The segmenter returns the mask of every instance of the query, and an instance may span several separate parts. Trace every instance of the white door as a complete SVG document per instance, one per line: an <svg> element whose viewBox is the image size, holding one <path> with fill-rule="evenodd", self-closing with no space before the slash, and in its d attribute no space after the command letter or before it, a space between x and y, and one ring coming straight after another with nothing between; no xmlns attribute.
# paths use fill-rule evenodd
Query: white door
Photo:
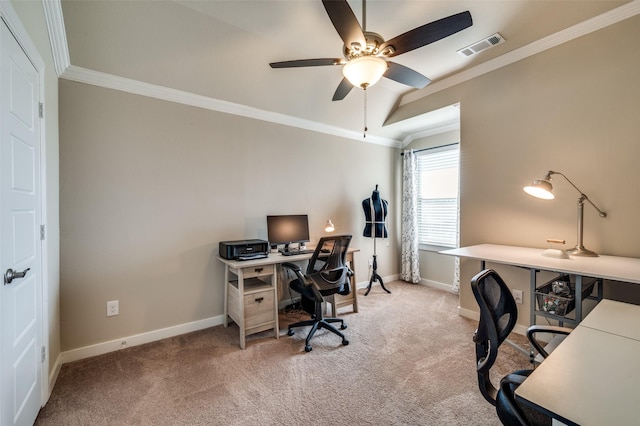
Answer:
<svg viewBox="0 0 640 426"><path fill-rule="evenodd" d="M0 270L3 276L0 292L0 425L32 425L41 406L42 360L42 296L40 224L41 220L40 166L39 76L37 71L3 21L0 25L0 188Z"/></svg>

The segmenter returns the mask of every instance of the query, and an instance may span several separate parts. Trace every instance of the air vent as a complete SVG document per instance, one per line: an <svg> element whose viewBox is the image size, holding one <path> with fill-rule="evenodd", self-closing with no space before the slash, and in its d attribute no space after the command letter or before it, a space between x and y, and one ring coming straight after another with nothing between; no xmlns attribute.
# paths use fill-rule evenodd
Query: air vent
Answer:
<svg viewBox="0 0 640 426"><path fill-rule="evenodd" d="M485 50L496 45L503 43L505 40L498 32L488 37L471 45L461 49L456 52L465 57L469 57Z"/></svg>

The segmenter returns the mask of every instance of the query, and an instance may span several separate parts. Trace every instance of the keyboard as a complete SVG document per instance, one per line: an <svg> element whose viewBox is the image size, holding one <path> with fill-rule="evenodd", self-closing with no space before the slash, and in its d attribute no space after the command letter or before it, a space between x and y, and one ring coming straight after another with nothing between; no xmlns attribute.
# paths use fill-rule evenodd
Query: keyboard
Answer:
<svg viewBox="0 0 640 426"><path fill-rule="evenodd" d="M292 250L284 252L285 251L281 252L283 256L288 256L305 254L309 254L314 253L315 249L306 249L304 250Z"/></svg>

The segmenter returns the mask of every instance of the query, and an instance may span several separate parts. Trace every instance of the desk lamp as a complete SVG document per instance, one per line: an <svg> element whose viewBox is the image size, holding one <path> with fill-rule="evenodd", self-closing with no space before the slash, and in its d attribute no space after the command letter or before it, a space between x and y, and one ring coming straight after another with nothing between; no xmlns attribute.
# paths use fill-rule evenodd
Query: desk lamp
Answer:
<svg viewBox="0 0 640 426"><path fill-rule="evenodd" d="M325 231L328 232L332 232L336 229L335 228L331 220L329 220L331 219L327 220L325 227Z"/></svg>
<svg viewBox="0 0 640 426"><path fill-rule="evenodd" d="M597 253L587 249L583 245L583 206L586 199L598 212L600 217L606 218L607 214L599 209L578 187L561 172L553 171L548 171L544 178L539 180L534 180L531 185L523 188L525 192L535 197L543 199L553 199L554 195L552 192L551 175L558 174L565 178L580 194L577 204L578 209L577 236L577 244L575 248L566 251L569 255L579 256L598 257Z"/></svg>

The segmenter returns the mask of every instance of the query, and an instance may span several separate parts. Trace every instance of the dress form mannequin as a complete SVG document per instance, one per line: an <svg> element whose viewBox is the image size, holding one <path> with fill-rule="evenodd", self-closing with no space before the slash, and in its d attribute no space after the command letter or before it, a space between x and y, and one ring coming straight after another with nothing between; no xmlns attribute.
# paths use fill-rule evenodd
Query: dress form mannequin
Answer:
<svg viewBox="0 0 640 426"><path fill-rule="evenodd" d="M377 270L376 238L388 238L388 231L386 225L386 218L388 211L388 202L380 197L378 190L378 184L370 197L362 201L363 210L365 215L365 226L363 234L366 237L372 237L374 240L374 250L372 266L372 274L366 291L365 296L370 292L372 285L375 281L379 282L381 286L387 293L391 293L384 285L382 278L378 275Z"/></svg>

